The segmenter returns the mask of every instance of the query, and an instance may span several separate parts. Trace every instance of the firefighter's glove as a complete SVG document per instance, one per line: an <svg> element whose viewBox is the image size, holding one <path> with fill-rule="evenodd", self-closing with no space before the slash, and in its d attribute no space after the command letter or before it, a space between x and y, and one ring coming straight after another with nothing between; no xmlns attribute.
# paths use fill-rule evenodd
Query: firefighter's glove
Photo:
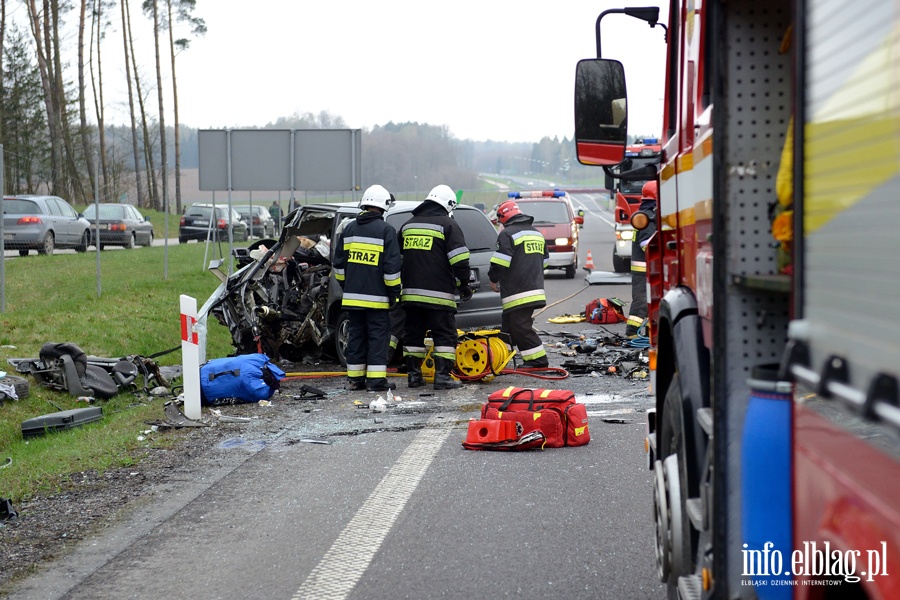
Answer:
<svg viewBox="0 0 900 600"><path fill-rule="evenodd" d="M460 298L462 302L466 302L472 298L473 294L472 289L468 286L460 286L458 290L459 292Z"/></svg>

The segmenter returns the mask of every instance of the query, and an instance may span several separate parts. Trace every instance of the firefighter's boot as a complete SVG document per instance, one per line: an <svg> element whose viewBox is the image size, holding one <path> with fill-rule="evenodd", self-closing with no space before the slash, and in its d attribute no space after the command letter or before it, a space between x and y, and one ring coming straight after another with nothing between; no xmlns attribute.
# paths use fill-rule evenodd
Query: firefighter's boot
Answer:
<svg viewBox="0 0 900 600"><path fill-rule="evenodd" d="M425 379L422 375L422 359L416 356L406 356L406 382L409 387L413 388L422 387L425 383Z"/></svg>
<svg viewBox="0 0 900 600"><path fill-rule="evenodd" d="M441 357L435 357L435 367L434 384L433 386L435 390L454 389L461 387L461 383L451 377L451 371L455 363L455 361Z"/></svg>

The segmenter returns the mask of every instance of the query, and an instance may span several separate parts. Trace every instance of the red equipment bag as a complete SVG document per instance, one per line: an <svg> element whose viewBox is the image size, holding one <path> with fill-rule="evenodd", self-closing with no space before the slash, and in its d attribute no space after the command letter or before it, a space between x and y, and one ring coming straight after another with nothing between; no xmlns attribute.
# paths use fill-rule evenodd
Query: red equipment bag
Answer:
<svg viewBox="0 0 900 600"><path fill-rule="evenodd" d="M491 393L482 408L481 419L498 419L518 422L522 424L524 434L539 430L545 437L544 447L554 448L568 446L580 446L589 443L590 437L586 407L576 402L574 392L570 390L558 390L511 387Z"/></svg>
<svg viewBox="0 0 900 600"><path fill-rule="evenodd" d="M526 450L534 448L542 448L545 440L543 433L537 430L525 434L521 423L504 420L492 420L470 420L466 439L462 444L464 448L471 450Z"/></svg>
<svg viewBox="0 0 900 600"><path fill-rule="evenodd" d="M624 302L616 298L598 298L587 304L585 310L585 318L586 322L594 324L613 324L627 321L623 311Z"/></svg>

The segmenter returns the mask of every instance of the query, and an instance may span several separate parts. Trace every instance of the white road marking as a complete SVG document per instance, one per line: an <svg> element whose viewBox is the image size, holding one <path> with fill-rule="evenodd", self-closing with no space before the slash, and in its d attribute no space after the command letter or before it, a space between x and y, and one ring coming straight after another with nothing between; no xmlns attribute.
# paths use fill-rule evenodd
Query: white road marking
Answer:
<svg viewBox="0 0 900 600"><path fill-rule="evenodd" d="M576 402L587 405L604 404L619 402L626 402L633 401L632 398L618 394L597 394L585 395L577 394L575 398Z"/></svg>
<svg viewBox="0 0 900 600"><path fill-rule="evenodd" d="M622 409L604 410L598 410L594 411L588 410L586 414L590 417L610 417L619 415L632 414L636 414L636 410L632 408L620 408Z"/></svg>
<svg viewBox="0 0 900 600"><path fill-rule="evenodd" d="M430 422L414 439L350 521L295 594L291 600L334 600L346 598L358 582L437 453L451 431L451 427L433 428Z"/></svg>

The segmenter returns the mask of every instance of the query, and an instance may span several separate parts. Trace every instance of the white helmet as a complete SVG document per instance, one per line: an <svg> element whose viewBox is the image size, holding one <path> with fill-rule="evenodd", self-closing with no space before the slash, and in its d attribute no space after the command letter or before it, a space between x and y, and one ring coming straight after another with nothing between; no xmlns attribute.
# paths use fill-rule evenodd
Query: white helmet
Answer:
<svg viewBox="0 0 900 600"><path fill-rule="evenodd" d="M371 185L364 193L359 203L360 208L372 206L385 211L394 203L394 197L382 185Z"/></svg>
<svg viewBox="0 0 900 600"><path fill-rule="evenodd" d="M456 195L450 187L446 185L438 185L432 189L426 199L426 201L431 201L437 203L449 213L457 206L457 199Z"/></svg>

